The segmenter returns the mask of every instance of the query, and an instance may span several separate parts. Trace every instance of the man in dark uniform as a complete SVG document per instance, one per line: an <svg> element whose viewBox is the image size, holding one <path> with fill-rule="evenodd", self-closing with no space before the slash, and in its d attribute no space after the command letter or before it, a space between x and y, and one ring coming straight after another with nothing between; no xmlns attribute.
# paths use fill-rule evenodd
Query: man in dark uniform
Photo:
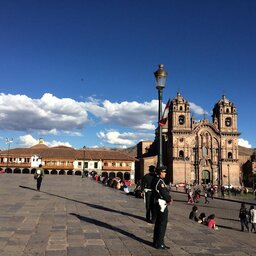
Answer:
<svg viewBox="0 0 256 256"><path fill-rule="evenodd" d="M153 189L152 184L152 182L156 176L155 171L155 166L151 165L150 167L149 165L149 173L143 176L141 183L141 188L144 194L144 199L146 210L146 221L150 223L155 223L156 216L155 212L154 203L154 197L152 189Z"/></svg>
<svg viewBox="0 0 256 256"><path fill-rule="evenodd" d="M153 244L156 249L168 249L171 247L166 246L164 242L164 238L166 230L168 219L168 205L171 204L172 200L171 196L169 194L169 190L167 186L164 181L166 174L166 168L167 167L164 166L157 168L157 177L153 182L155 199L156 219L154 230Z"/></svg>

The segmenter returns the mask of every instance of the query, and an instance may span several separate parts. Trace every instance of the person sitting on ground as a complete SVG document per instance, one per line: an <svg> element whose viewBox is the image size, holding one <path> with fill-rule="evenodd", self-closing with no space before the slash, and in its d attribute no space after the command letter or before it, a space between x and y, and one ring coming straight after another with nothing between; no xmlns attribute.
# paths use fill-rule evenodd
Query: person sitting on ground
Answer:
<svg viewBox="0 0 256 256"><path fill-rule="evenodd" d="M192 210L189 215L189 219L193 220L198 222L199 220L197 213L198 211L198 207L194 205L192 208Z"/></svg>
<svg viewBox="0 0 256 256"><path fill-rule="evenodd" d="M207 218L206 219L206 215L203 211L199 216L198 219L199 217L199 221L197 222L204 224L206 224Z"/></svg>
<svg viewBox="0 0 256 256"><path fill-rule="evenodd" d="M211 214L207 219L207 226L210 228L217 230L218 229L216 225L215 216L215 214Z"/></svg>

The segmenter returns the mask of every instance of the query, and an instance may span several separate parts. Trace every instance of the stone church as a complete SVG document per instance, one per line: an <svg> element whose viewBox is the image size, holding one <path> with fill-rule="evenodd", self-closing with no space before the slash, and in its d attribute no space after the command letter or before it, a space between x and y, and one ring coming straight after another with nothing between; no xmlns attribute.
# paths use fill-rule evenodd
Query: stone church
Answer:
<svg viewBox="0 0 256 256"><path fill-rule="evenodd" d="M224 96L214 105L212 113L212 122L204 118L198 122L191 114L189 102L178 92L175 98L171 101L169 109L168 121L163 128L163 162L168 168L167 179L174 184L185 183L195 183L199 184L206 183L210 183L218 185L227 185L240 186L240 169L238 159L238 139L239 133L237 127L237 114L235 105ZM145 150L142 163L144 171L149 164L156 164L156 158L157 138L151 146Z"/></svg>

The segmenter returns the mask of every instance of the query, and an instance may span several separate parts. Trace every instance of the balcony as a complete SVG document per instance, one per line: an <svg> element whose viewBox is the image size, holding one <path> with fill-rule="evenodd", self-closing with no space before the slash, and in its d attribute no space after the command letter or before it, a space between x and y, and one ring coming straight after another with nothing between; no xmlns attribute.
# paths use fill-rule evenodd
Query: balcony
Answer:
<svg viewBox="0 0 256 256"><path fill-rule="evenodd" d="M65 164L49 164L51 163L43 165L43 168L46 169L56 169L58 170L63 169L61 170L66 169L72 169L74 168L73 164L69 163Z"/></svg>
<svg viewBox="0 0 256 256"><path fill-rule="evenodd" d="M131 171L131 167L129 166L104 166L103 165L102 170L109 171Z"/></svg>
<svg viewBox="0 0 256 256"><path fill-rule="evenodd" d="M31 167L31 163L17 163L9 162L8 165L9 168L29 168ZM7 163L6 162L2 163L4 162L0 163L0 167L5 167L3 168L7 167Z"/></svg>

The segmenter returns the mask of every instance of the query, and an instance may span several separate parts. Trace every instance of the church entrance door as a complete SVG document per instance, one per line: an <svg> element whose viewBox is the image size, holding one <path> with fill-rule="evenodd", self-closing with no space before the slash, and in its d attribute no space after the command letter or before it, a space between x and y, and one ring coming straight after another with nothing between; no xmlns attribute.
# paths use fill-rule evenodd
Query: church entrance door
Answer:
<svg viewBox="0 0 256 256"><path fill-rule="evenodd" d="M202 177L201 175L202 179L202 183L206 185L207 184L211 182L210 177L210 172L207 170L203 170L202 173Z"/></svg>

